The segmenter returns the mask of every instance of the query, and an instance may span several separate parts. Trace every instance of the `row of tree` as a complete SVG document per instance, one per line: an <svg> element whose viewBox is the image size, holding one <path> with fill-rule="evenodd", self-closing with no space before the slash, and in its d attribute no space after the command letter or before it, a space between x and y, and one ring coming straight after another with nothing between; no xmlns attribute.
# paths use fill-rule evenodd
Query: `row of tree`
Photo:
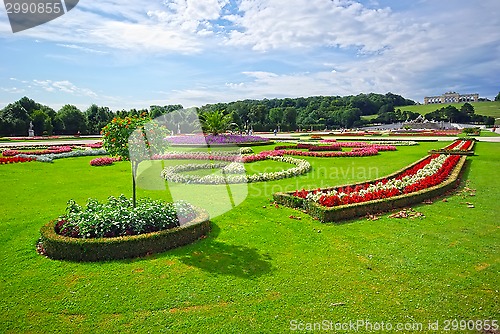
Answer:
<svg viewBox="0 0 500 334"><path fill-rule="evenodd" d="M395 110L394 106L414 105L415 102L392 93L382 94L369 93L352 96L321 96L277 99L247 100L226 103L208 104L196 109L196 113L201 120L207 114L220 111L233 129L241 131L267 131L275 129L287 130L349 128L363 126L370 122L385 123L412 120L418 117L418 113L399 109ZM169 114L178 119L172 120L176 127L170 130L175 131L196 121L192 117L193 113L172 113L183 108L183 105L152 106L148 109L111 111L108 107L101 107L94 104L83 112L73 105L65 105L58 111L34 101L26 96L0 110L0 136L26 136L31 122L36 135L69 134L99 134L102 128L115 117L137 116L145 114L152 118ZM451 105L426 115L426 119L438 121L467 122L494 124L494 119L475 114L473 106L467 103L459 110ZM370 121L363 120L360 116L378 115Z"/></svg>

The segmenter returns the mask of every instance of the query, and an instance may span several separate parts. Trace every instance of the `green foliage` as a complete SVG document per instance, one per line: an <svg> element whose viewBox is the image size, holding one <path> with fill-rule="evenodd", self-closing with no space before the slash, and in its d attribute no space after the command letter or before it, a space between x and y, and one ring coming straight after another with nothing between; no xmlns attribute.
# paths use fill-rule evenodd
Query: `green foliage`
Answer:
<svg viewBox="0 0 500 334"><path fill-rule="evenodd" d="M476 128L465 128L463 129L463 133L467 135L480 135L480 131L481 132L479 127L474 127Z"/></svg>
<svg viewBox="0 0 500 334"><path fill-rule="evenodd" d="M231 115L224 115L222 111L216 111L218 110L205 113L201 116L201 120L204 133L208 133L216 135L226 132L229 128L232 121Z"/></svg>
<svg viewBox="0 0 500 334"><path fill-rule="evenodd" d="M39 136L45 134L50 135L52 134L53 126L50 118L49 115L42 110L35 110L32 115L32 119L34 131L35 131L35 135Z"/></svg>
<svg viewBox="0 0 500 334"><path fill-rule="evenodd" d="M100 107L93 103L85 112L86 121L88 126L88 134L100 134L103 127L107 125L113 118L113 114L108 107Z"/></svg>
<svg viewBox="0 0 500 334"><path fill-rule="evenodd" d="M62 122L63 126L63 133L73 135L87 133L87 128L86 119L84 115L76 106L67 104L62 107L58 112L56 117Z"/></svg>
<svg viewBox="0 0 500 334"><path fill-rule="evenodd" d="M107 202L100 203L97 199L88 199L86 207L82 208L73 200L69 200L66 210L66 214L59 217L56 227L56 232L65 236L84 238L94 238L113 237L148 233L158 231L175 227L194 218L196 213L190 204L185 202L167 203L160 201L147 198L141 198L135 207L133 201L121 195L117 198L110 195Z"/></svg>
<svg viewBox="0 0 500 334"><path fill-rule="evenodd" d="M139 152L132 152L143 157L150 154L152 150L155 153L161 153L167 143L163 139L168 135L168 131L165 127L161 126L146 115L141 116L127 116L123 118L116 117L102 129L103 139L103 147L113 156L118 156L125 160L130 159L129 144L129 139L133 139L136 145L132 146ZM131 135L137 130L136 135Z"/></svg>
<svg viewBox="0 0 500 334"><path fill-rule="evenodd" d="M494 101L500 101L500 91L495 98Z"/></svg>

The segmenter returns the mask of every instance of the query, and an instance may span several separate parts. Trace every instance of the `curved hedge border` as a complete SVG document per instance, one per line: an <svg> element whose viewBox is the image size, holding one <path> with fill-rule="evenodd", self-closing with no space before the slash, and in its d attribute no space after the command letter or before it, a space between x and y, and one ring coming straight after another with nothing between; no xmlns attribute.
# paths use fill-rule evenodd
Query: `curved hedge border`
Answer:
<svg viewBox="0 0 500 334"><path fill-rule="evenodd" d="M280 204L293 208L297 208L305 210L308 214L324 223L329 222L338 222L366 215L388 211L422 202L431 198L437 197L456 187L459 181L459 177L466 160L466 156L462 156L448 178L445 181L438 185L412 193L395 196L388 199L382 199L353 204L344 205L332 207L324 207L312 201L293 196L294 192L280 193L275 193L273 196L275 201ZM376 182L386 178L396 177L405 170L417 164L426 158L425 157L410 165L390 175L371 181ZM366 181L350 185L353 186L364 184ZM348 186L345 185L341 186L336 186L335 188ZM325 190L335 189L329 188Z"/></svg>
<svg viewBox="0 0 500 334"><path fill-rule="evenodd" d="M54 222L47 223L40 229L41 237L40 241L47 256L53 259L76 261L102 261L138 257L155 253L159 253L164 251L191 243L209 232L210 228L209 216L207 212L201 209L197 208L198 215L194 219L179 227L151 233L138 235L109 238L100 238L86 239L66 237L57 234L54 229Z"/></svg>

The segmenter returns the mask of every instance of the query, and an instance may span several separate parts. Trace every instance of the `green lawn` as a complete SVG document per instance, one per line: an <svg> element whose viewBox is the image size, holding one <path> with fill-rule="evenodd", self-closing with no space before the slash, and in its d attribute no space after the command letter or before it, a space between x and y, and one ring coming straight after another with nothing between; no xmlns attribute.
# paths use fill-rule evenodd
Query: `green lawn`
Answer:
<svg viewBox="0 0 500 334"><path fill-rule="evenodd" d="M491 116L495 118L500 118L500 101L493 101L489 102L474 102L470 103L474 108L476 114L487 116ZM464 103L449 103L445 104L435 104L423 105L403 106L395 107L395 109L407 110L410 111L417 112L423 115L444 107L450 105L454 106L459 109L463 106Z"/></svg>
<svg viewBox="0 0 500 334"><path fill-rule="evenodd" d="M446 319L499 319L500 227L498 220L498 202L500 198L500 182L496 173L500 159L500 144L477 142L476 156L470 157L464 174L468 187L478 190L473 198L469 195L472 191L449 194L447 203L440 200L431 205L421 205L414 208L426 215L424 219L402 220L388 218L387 214L374 221L362 219L339 225L319 223L302 212L271 204L274 191L328 186L375 178L395 171L426 155L429 149L444 147L447 143L431 142L412 147L399 147L397 152L383 152L376 157L353 158L307 158L313 165L313 171L300 177L265 183L249 183L247 199L234 209L213 219L212 231L208 237L188 246L143 258L101 263L78 263L50 260L34 252L40 226L62 213L69 198L84 203L89 196L104 199L110 195L131 194L130 164L124 161L105 167L89 167L90 157L56 160L52 165L35 162L0 166L2 185L0 189L0 288L0 333L92 332L101 333L171 332L178 333L281 333L290 331L290 322L320 322L324 320L343 323L367 319L371 322L399 323L420 322L426 329L429 322L439 321L442 327ZM197 194L208 207L217 202L217 188L207 187L206 192ZM150 186L162 184L155 165L144 169L143 177L149 175ZM138 189L138 195L167 199L168 191ZM467 208L466 202L472 202L476 208ZM254 147L257 152L271 147ZM274 168L265 162L260 168Z"/></svg>

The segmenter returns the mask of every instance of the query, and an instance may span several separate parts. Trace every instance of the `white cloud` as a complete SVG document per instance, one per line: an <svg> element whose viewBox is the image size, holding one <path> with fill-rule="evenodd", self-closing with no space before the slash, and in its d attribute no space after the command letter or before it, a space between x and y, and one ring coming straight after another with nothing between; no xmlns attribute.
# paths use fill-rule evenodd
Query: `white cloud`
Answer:
<svg viewBox="0 0 500 334"><path fill-rule="evenodd" d="M48 92L58 92L67 93L72 95L89 97L94 98L98 97L98 95L90 89L86 88L82 88L78 87L69 81L65 80L61 81L43 80L33 80L33 86L39 87Z"/></svg>
<svg viewBox="0 0 500 334"><path fill-rule="evenodd" d="M100 54L108 54L109 52L102 51L90 48L84 47L79 45L71 44L57 44L57 45L65 48L72 49L80 51L87 53Z"/></svg>

